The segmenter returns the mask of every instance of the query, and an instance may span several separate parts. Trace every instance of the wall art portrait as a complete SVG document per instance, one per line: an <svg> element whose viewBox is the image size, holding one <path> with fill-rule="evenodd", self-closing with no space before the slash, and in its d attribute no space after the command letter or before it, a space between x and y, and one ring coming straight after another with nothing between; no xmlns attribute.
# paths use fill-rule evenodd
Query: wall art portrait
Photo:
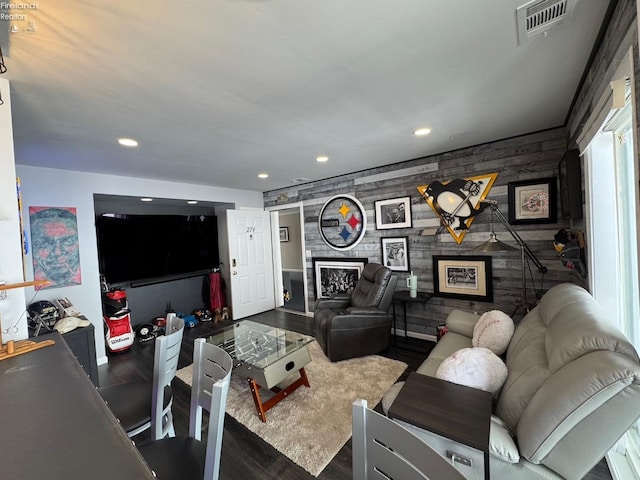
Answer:
<svg viewBox="0 0 640 480"><path fill-rule="evenodd" d="M409 260L408 237L390 237L381 239L382 259L382 264L395 271L409 271Z"/></svg>
<svg viewBox="0 0 640 480"><path fill-rule="evenodd" d="M81 284L81 275L76 208L71 207L29 207L33 265L34 271L34 280L48 280L48 284L36 288L48 288L75 285Z"/></svg>
<svg viewBox="0 0 640 480"><path fill-rule="evenodd" d="M481 203L487 196L497 177L498 173L455 179L446 182L434 181L427 185L416 187L425 200L429 204L440 220L440 227L437 234L446 229L459 245L463 240L476 215L482 212L489 205Z"/></svg>
<svg viewBox="0 0 640 480"><path fill-rule="evenodd" d="M365 266L369 260L365 258L313 258L314 285L315 295L315 299L324 298L330 298L336 295L350 295L353 291L358 281Z"/></svg>

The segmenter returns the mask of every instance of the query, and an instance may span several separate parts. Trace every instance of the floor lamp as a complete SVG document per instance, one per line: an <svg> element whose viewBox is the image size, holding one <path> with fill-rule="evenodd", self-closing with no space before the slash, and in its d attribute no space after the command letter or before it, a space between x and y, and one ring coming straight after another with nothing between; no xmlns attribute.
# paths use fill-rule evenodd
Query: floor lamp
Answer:
<svg viewBox="0 0 640 480"><path fill-rule="evenodd" d="M522 287L521 297L511 317L523 306L528 313L526 277L526 259L529 258L536 267L540 273L546 273L547 269L539 260L526 243L512 227L505 216L500 210L496 201L485 199L481 203L488 204L492 214L490 239L478 246L472 249L473 252L484 252L489 253L494 252L520 250L521 254ZM519 248L515 248L498 240L493 228L493 218L494 214L516 242Z"/></svg>

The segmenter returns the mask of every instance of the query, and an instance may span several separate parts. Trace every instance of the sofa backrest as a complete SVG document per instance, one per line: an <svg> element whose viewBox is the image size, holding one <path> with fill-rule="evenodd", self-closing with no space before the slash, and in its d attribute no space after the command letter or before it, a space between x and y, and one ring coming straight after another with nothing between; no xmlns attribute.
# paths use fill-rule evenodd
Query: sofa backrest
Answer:
<svg viewBox="0 0 640 480"><path fill-rule="evenodd" d="M574 478L580 461L593 454L593 463L598 461L640 414L640 364L637 352L608 318L607 314L586 290L574 284L566 283L552 287L543 297L538 305L524 317L515 330L506 355L508 377L499 396L495 412L515 434L521 455L533 463L543 463L568 478Z"/></svg>

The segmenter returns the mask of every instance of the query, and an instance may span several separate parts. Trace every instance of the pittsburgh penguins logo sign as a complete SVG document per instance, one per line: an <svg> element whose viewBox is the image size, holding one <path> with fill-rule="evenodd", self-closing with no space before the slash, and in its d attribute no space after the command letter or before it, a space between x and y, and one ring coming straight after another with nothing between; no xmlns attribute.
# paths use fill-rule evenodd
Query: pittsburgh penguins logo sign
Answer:
<svg viewBox="0 0 640 480"><path fill-rule="evenodd" d="M441 229L447 229L457 243L461 243L475 216L483 211L486 205L481 203L487 196L498 174L494 173L481 176L454 179L448 182L434 181L427 185L417 187L418 190L440 219Z"/></svg>

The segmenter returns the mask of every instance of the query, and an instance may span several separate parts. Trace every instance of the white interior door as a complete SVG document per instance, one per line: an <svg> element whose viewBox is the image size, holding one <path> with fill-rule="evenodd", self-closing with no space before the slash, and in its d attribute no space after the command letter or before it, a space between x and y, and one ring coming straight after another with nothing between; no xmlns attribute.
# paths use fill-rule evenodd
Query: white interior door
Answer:
<svg viewBox="0 0 640 480"><path fill-rule="evenodd" d="M274 294L275 304L276 307L282 307L284 304L282 266L280 245L279 232L279 217L277 212L270 211L270 213L272 236L271 234L271 239L273 247L272 251L273 261Z"/></svg>
<svg viewBox="0 0 640 480"><path fill-rule="evenodd" d="M229 256L232 316L235 320L270 310L275 309L270 213L265 211L241 210L227 210L227 223L229 246Z"/></svg>
<svg viewBox="0 0 640 480"><path fill-rule="evenodd" d="M304 211L302 202L298 202L290 204L277 206L267 207L267 210L275 214L278 219L278 226L283 215L290 215L295 216L299 225L298 229L293 229L289 232L291 243L297 245L299 259L296 261L291 255L291 248L288 248L287 259L286 263L288 269L300 270L302 274L303 291L302 296L304 303L302 312L309 315L307 275L306 264ZM279 237L274 239L274 262L276 265L274 268L276 284L284 288L283 280L285 265L282 252L282 244ZM282 300L279 305L276 301L277 306L284 306L285 303L282 294L282 290L276 294L276 300L279 295ZM272 229L275 229L274 216L272 216ZM276 260L276 251L280 258ZM297 307L291 311L299 310Z"/></svg>

